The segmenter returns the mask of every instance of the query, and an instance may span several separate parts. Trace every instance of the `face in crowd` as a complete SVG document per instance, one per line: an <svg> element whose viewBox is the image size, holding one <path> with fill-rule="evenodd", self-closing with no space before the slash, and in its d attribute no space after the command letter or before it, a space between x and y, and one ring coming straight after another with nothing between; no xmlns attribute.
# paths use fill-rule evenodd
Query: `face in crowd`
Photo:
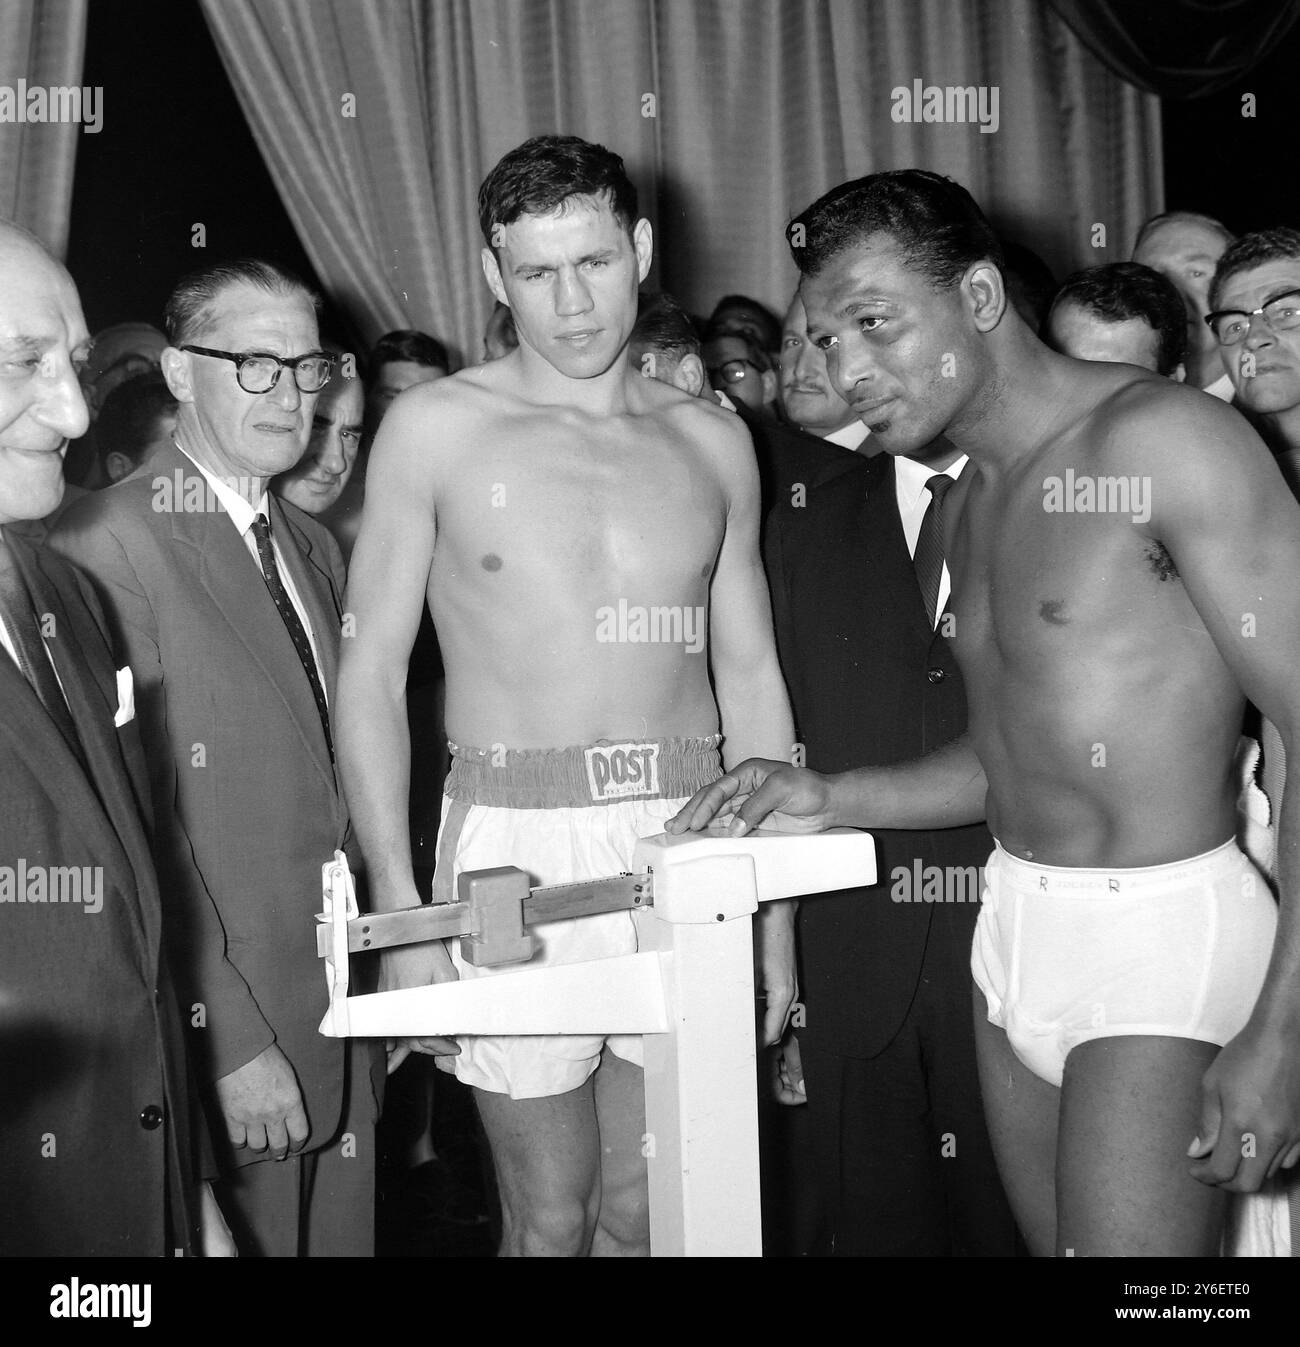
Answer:
<svg viewBox="0 0 1300 1347"><path fill-rule="evenodd" d="M770 415L774 408L778 391L778 380L765 353L747 336L737 333L714 334L703 346L703 356L711 387L760 415Z"/></svg>
<svg viewBox="0 0 1300 1347"><path fill-rule="evenodd" d="M231 359L183 350L187 344L232 354L265 353L287 359L326 353L321 351L314 307L309 297L300 291L272 292L242 281L220 290L195 334L185 336L181 348L167 348L162 365L170 388L180 405L176 430L184 449L201 454L216 474L244 479L273 477L294 467L305 454L319 392L302 392L292 369L280 367L273 386L266 391L249 393L239 380L248 381L248 370L239 372ZM305 370L297 371L304 383L314 383Z"/></svg>
<svg viewBox="0 0 1300 1347"><path fill-rule="evenodd" d="M609 370L625 346L636 321L638 288L650 268L652 244L649 222L639 219L630 235L614 213L606 192L596 197L571 196L556 210L544 215L525 214L503 227L500 248L483 250L483 269L495 296L510 307L520 345L536 353L561 374L580 379L596 377Z"/></svg>
<svg viewBox="0 0 1300 1347"><path fill-rule="evenodd" d="M834 433L856 419L853 411L832 385L827 368L825 355L809 338L803 300L797 294L784 317L780 358L780 386L781 400L788 420L810 434L822 436Z"/></svg>
<svg viewBox="0 0 1300 1347"><path fill-rule="evenodd" d="M811 341L825 354L831 383L869 429L882 450L907 456L925 448L951 426L958 429L964 409L984 379L989 357L979 337L1001 319L1007 305L1000 274L993 264L974 263L960 283L942 288L908 266L896 240L887 233L874 233L860 245L835 255L816 274L804 276L800 287Z"/></svg>
<svg viewBox="0 0 1300 1347"><path fill-rule="evenodd" d="M0 226L0 524L45 517L60 505L64 484L62 465L68 441L85 434L90 417L78 377L90 350L90 339L75 287L68 273L23 233Z"/></svg>
<svg viewBox="0 0 1300 1347"><path fill-rule="evenodd" d="M1216 312L1239 311L1235 317L1218 319L1219 328L1230 341L1220 348L1238 400L1247 410L1260 414L1279 414L1300 407L1300 258L1274 258L1230 275L1217 299Z"/></svg>
<svg viewBox="0 0 1300 1347"><path fill-rule="evenodd" d="M337 502L352 475L363 434L364 396L361 379L344 377L336 366L332 379L318 397L306 454L296 468L276 481L276 491L285 499L312 515L322 513Z"/></svg>
<svg viewBox="0 0 1300 1347"><path fill-rule="evenodd" d="M1208 310L1208 292L1217 262L1228 246L1227 241L1215 230L1193 220L1172 219L1154 227L1135 251L1132 260L1150 267L1168 278L1179 291L1187 310L1189 352L1198 352L1207 357L1214 354L1216 345L1203 320Z"/></svg>

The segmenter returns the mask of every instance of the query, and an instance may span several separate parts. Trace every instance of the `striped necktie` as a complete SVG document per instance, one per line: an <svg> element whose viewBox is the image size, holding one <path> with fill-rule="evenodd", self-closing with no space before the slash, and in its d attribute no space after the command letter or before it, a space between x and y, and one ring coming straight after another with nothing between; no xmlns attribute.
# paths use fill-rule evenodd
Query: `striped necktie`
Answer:
<svg viewBox="0 0 1300 1347"><path fill-rule="evenodd" d="M953 479L946 474L935 474L928 479L926 486L932 496L922 521L913 558L915 570L931 628L935 626L944 562L942 512L944 496L953 484Z"/></svg>
<svg viewBox="0 0 1300 1347"><path fill-rule="evenodd" d="M310 685L317 708L327 748L333 763L334 755L327 703L309 638L280 577L270 533L270 525L266 516L259 513L251 527L254 535L266 585L292 641Z"/></svg>

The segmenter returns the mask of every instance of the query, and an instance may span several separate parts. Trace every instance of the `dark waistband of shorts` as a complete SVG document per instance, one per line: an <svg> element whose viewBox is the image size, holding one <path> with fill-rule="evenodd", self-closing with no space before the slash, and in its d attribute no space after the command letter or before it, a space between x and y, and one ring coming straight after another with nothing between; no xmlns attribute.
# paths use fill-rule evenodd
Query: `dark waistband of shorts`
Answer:
<svg viewBox="0 0 1300 1347"><path fill-rule="evenodd" d="M634 800L675 799L690 796L722 775L719 734L701 738L687 737L621 741L601 740L591 745L549 749L474 748L448 743L453 758L443 792L455 802L513 809L582 808Z"/></svg>

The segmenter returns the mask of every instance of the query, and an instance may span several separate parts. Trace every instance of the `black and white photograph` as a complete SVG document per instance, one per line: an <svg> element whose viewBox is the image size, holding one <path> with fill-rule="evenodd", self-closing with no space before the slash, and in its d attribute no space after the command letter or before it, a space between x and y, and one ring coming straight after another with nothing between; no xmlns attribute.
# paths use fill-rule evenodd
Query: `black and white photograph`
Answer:
<svg viewBox="0 0 1300 1347"><path fill-rule="evenodd" d="M401 1303L409 1259L463 1301L486 1285L465 1259L656 1258L724 1270L751 1313L756 1258L819 1263L819 1308L872 1296L863 1327L973 1326L989 1293L1081 1328L1133 1319L1282 1323L1297 1285L1277 1260L1300 1255L1300 787L1287 790L1287 757L1300 760L1300 180L1294 171L1300 0L0 0L0 1286L15 1327L77 1319L164 1330L340 1327ZM372 1283L332 1259L403 1260Z"/></svg>

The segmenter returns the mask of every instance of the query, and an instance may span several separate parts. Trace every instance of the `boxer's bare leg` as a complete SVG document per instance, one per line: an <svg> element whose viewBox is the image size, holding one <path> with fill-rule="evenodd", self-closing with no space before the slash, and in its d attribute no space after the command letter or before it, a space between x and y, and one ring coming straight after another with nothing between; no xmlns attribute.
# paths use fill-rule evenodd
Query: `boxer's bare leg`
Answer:
<svg viewBox="0 0 1300 1347"><path fill-rule="evenodd" d="M1220 1050L1215 1045L1171 1037L1133 1036L1096 1039L1076 1047L1067 1058L1061 1098L1057 1168L1058 1255L1091 1256L1217 1256L1226 1206L1226 1194L1191 1177L1186 1151L1198 1127L1202 1077Z"/></svg>
<svg viewBox="0 0 1300 1347"><path fill-rule="evenodd" d="M601 1194L597 1227L591 1243L591 1256L650 1256L647 1169L643 1143L645 1132L644 1070L614 1055L607 1047L595 1077L595 1100L600 1142Z"/></svg>
<svg viewBox="0 0 1300 1347"><path fill-rule="evenodd" d="M600 1202L600 1155L594 1081L590 1077L581 1087L560 1095L513 1101L508 1095L475 1088L474 1096L491 1147L502 1208L502 1256L585 1256L589 1251Z"/></svg>
<svg viewBox="0 0 1300 1347"><path fill-rule="evenodd" d="M1027 1069L1013 1053L1004 1031L987 1020L987 1001L978 986L974 990L977 1063L989 1134L1002 1184L1023 1237L1034 1257L1051 1256L1056 1244L1057 1210L1055 1187L1058 1117L1062 1092Z"/></svg>

